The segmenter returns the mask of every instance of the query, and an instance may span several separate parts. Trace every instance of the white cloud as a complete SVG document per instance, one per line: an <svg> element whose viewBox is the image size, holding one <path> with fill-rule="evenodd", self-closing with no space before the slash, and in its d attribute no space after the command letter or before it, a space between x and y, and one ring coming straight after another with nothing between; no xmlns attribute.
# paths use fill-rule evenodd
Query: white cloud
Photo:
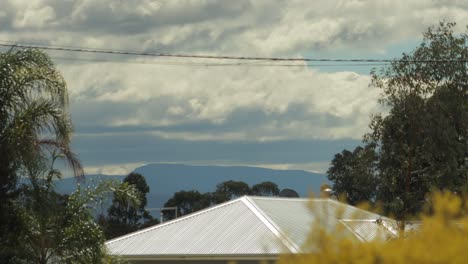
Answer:
<svg viewBox="0 0 468 264"><path fill-rule="evenodd" d="M278 170L303 170L315 173L325 173L329 166L329 162L292 163L274 163L270 164L266 163L252 163L226 162L221 161L216 164L222 166L250 166L266 168ZM137 168L146 165L146 163L121 163L117 164L109 164L98 166L85 166L85 172L87 175L92 174L117 175L126 175L133 171ZM189 165L197 165L201 166L206 165L212 165L212 161L200 161L196 162L190 161L185 161L184 164ZM161 161L158 163L171 164L179 164L179 162Z"/></svg>
<svg viewBox="0 0 468 264"><path fill-rule="evenodd" d="M441 20L456 21L461 29L468 24L468 6L465 1L451 0L397 0L389 1L339 0L335 1L323 0L310 1L292 0L242 0L232 1L196 0L126 1L102 0L70 0L0 0L0 40L109 49L178 53L265 56L310 56L314 57L359 56L373 57L387 53L390 45L412 43L420 38L422 31ZM380 91L369 89L369 75L348 71L340 71L328 73L305 67L258 67L250 66L217 67L194 65L168 65L175 63L201 63L185 59L143 58L90 54L86 55L49 51L53 57L79 58L83 60L117 60L121 63L82 61L58 61L70 89L73 121L78 128L106 127L109 134L119 133L118 128L131 126L152 135L171 140L207 141L252 141L263 142L294 139L326 139L359 138L366 132L370 114L380 110L377 100Z"/></svg>
<svg viewBox="0 0 468 264"><path fill-rule="evenodd" d="M11 2L18 11L17 11L13 24L14 28L41 28L45 26L56 18L54 8L48 5L47 5L46 1L38 0L32 0L24 1L20 0Z"/></svg>
<svg viewBox="0 0 468 264"><path fill-rule="evenodd" d="M250 164L253 166L266 168L282 170L303 170L311 172L325 174L329 166L329 162L312 162L310 163L298 163L290 164L286 163L264 164Z"/></svg>
<svg viewBox="0 0 468 264"><path fill-rule="evenodd" d="M10 31L6 38L13 40L25 40L50 43L57 45L88 46L103 48L181 52L193 52L261 55L296 55L314 49L331 51L337 48L351 48L377 52L385 45L417 36L426 28L442 19L457 21L462 27L468 23L468 9L464 1L432 1L420 0L376 1L342 0L333 1L323 0L312 1L292 0L286 1L282 0L194 1L117 1L111 0L89 1L36 0L32 1L2 0L16 25L22 28L21 32Z"/></svg>
<svg viewBox="0 0 468 264"><path fill-rule="evenodd" d="M368 87L369 77L352 72L322 73L311 68L265 67L198 67L122 64L105 64L71 65L60 66L69 84L70 92L76 115L80 115L80 111L87 111L89 103L112 105L109 109L102 108L106 113L97 113L108 116L108 120L98 120L96 125L121 126L168 126L181 125L198 121L206 121L219 126L229 122L234 114L244 111L256 111L262 114L258 117L246 115L232 130L221 134L203 132L203 136L190 130L180 133L157 133L168 138L208 139L210 134L213 139L261 140L267 138L340 138L347 137L360 138L366 130L370 114L378 110L377 98L379 91ZM132 112L115 114L111 108L122 107L128 104L132 105ZM260 118L254 127L248 119Z"/></svg>
<svg viewBox="0 0 468 264"><path fill-rule="evenodd" d="M100 166L85 166L84 170L87 175L91 174L95 174L116 175L125 175L131 172L136 168L145 165L144 163L121 163L117 164L108 164Z"/></svg>

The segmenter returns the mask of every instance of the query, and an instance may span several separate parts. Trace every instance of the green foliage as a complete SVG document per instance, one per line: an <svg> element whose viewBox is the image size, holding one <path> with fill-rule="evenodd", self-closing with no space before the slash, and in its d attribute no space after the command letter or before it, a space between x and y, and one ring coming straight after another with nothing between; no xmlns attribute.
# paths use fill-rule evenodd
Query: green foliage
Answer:
<svg viewBox="0 0 468 264"><path fill-rule="evenodd" d="M383 264L390 263L468 263L468 233L467 200L448 192L436 193L428 198L431 205L428 211L421 216L422 221L419 230L408 232L403 236L385 241L380 240L371 242L364 242L353 240L340 235L338 226L333 234L317 228L313 228L309 236L307 245L302 249L304 254L286 255L280 256L279 264L293 263L297 264L306 263L379 263Z"/></svg>
<svg viewBox="0 0 468 264"><path fill-rule="evenodd" d="M82 175L81 166L69 148L72 130L71 120L67 112L68 95L65 82L48 56L42 51L31 49L13 49L5 53L0 53L0 199L15 190L19 171L29 162L46 162L50 153L60 153L73 169L77 175Z"/></svg>
<svg viewBox="0 0 468 264"><path fill-rule="evenodd" d="M462 186L468 184L467 161L468 122L466 122L468 114L468 103L466 91L468 86L468 66L467 34L454 35L453 28L455 24L442 22L438 28L430 28L424 35L423 41L418 48L409 54L405 54L379 73L373 72L371 86L379 88L383 91L381 102L391 107L390 113L386 117L376 116L371 124L373 131L366 139L376 143L380 147L379 158L380 183L378 199L382 201L387 212L393 214L399 219L404 219L405 215L417 213L422 209L426 195L432 188L445 189L460 193ZM432 61L425 63L410 63L411 60L419 60Z"/></svg>
<svg viewBox="0 0 468 264"><path fill-rule="evenodd" d="M394 216L403 223L409 215L414 215L421 211L426 200L427 193L433 188L461 193L468 184L468 124L467 120L468 112L468 65L467 32L459 34L453 33L454 23L441 22L438 28L432 27L425 33L422 43L411 53L404 53L401 57L379 71L371 71L372 80L370 86L382 90L380 102L390 110L386 115L378 114L373 116L370 125L372 132L364 136L364 143L369 146L374 146L376 153L376 166L374 170L366 158L351 167L353 156L348 150L336 156L329 171L329 177L335 182L334 191L348 195L355 187L354 182L339 182L353 175L357 176L356 171L366 168L374 173L377 181L374 191L376 199L382 203L385 212ZM360 199L365 198L360 192Z"/></svg>
<svg viewBox="0 0 468 264"><path fill-rule="evenodd" d="M132 172L124 178L121 188L127 188L130 186L134 187L137 191L134 203L130 203L128 199L122 199L122 194L126 194L126 191L122 192L118 190L114 191L113 196L112 204L108 211L107 217L103 216L100 217L99 222L105 231L106 237L108 240L140 229L147 226L149 224L157 223L145 208L147 201L146 195L149 191L149 187L146 182L145 178L140 174Z"/></svg>
<svg viewBox="0 0 468 264"><path fill-rule="evenodd" d="M213 192L214 201L217 205L217 203L221 203L241 196L250 194L250 188L245 182L239 181L233 181L231 180L218 184L214 193Z"/></svg>
<svg viewBox="0 0 468 264"><path fill-rule="evenodd" d="M115 262L106 253L104 247L105 238L99 226L94 222L90 207L101 200L103 194L110 190L120 194L120 199L138 202L137 193L132 185L117 186L113 183L105 182L95 188L80 188L69 196L57 194L54 189L54 181L62 177L61 172L55 168L56 161L63 161L70 166L76 176L83 176L81 164L70 149L72 126L68 111L68 96L65 82L48 56L42 51L31 49L12 49L5 53L0 53L0 213L0 263L88 263Z"/></svg>
<svg viewBox="0 0 468 264"><path fill-rule="evenodd" d="M182 216L187 214L192 213L210 206L211 204L211 198L209 193L203 194L197 191L192 190L190 191L180 191L175 193L172 198L169 199L164 205L164 207L177 207L177 215ZM169 219L173 219L175 216L175 212L171 210L163 211L163 213L165 220Z"/></svg>
<svg viewBox="0 0 468 264"><path fill-rule="evenodd" d="M210 194L212 204L217 204L225 202L245 195L266 196L279 196L279 189L276 183L268 181L256 184L250 188L245 182L239 181L234 181L230 180L221 183L217 185L216 190Z"/></svg>
<svg viewBox="0 0 468 264"><path fill-rule="evenodd" d="M6 199L0 203L0 210L1 214L0 221L0 263L21 263L20 259L24 259L26 254L28 253L18 250L18 246L21 242L18 238L18 234L22 231L24 227L22 221L21 215L20 213L21 207L17 206L16 201L12 199Z"/></svg>
<svg viewBox="0 0 468 264"><path fill-rule="evenodd" d="M274 183L270 181L266 181L252 186L251 191L251 195L258 196L278 196L280 191L276 183Z"/></svg>
<svg viewBox="0 0 468 264"><path fill-rule="evenodd" d="M54 223L59 220L53 214L61 214L65 209L64 200L53 191L53 179L62 177L60 171L54 169L55 162L59 160L65 161L73 170L76 176L82 176L81 165L70 149L70 143L72 131L71 121L67 111L68 103L67 91L65 82L48 56L42 51L31 49L12 49L4 53L0 53L0 199L2 220L0 222L0 262L4 263L13 262L35 262L44 263L44 259L50 259L50 248L57 246L55 239L46 239L43 235L47 229L48 238L57 236L59 225L52 229L48 229L47 221ZM19 187L18 182L20 178L29 179L31 184ZM38 251L37 244L43 247ZM40 251L45 248L49 249Z"/></svg>
<svg viewBox="0 0 468 264"><path fill-rule="evenodd" d="M277 184L268 181L257 184L250 188L245 182L239 181L234 181L230 180L219 184L214 192L202 193L194 190L186 191L183 190L175 193L164 205L166 207L177 207L177 216L182 216L206 208L210 206L228 201L244 195L269 196L276 196L280 193ZM172 219L175 218L175 213L172 209L163 211L164 220Z"/></svg>
<svg viewBox="0 0 468 264"><path fill-rule="evenodd" d="M346 199L352 206L364 201L374 201L377 193L376 164L377 158L373 144L368 146L355 148L353 152L345 150L335 156L331 163L331 165L327 172L328 179L334 183L332 189L335 196Z"/></svg>
<svg viewBox="0 0 468 264"><path fill-rule="evenodd" d="M16 219L21 227L15 235L13 242L14 248L9 248L15 255L7 262L46 263L100 263L106 255L104 246L105 238L101 229L95 222L92 215L92 208L103 199L105 193L113 190L122 194L122 199L138 202L138 193L133 186L122 186L113 182L104 182L95 187L81 188L79 185L77 190L70 195L60 195L54 191L54 181L51 180L50 171L46 169L41 171L40 168L32 168L28 171L36 173L28 175L29 182L22 185L19 199L15 201L14 207L17 211Z"/></svg>

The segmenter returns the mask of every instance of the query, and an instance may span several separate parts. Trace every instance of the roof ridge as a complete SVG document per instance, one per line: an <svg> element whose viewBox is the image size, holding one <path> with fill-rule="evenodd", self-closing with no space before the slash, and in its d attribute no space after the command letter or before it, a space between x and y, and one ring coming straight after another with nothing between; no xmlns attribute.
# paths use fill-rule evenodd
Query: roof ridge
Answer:
<svg viewBox="0 0 468 264"><path fill-rule="evenodd" d="M374 216L378 216L377 220L378 219L380 218L388 220L394 220L390 218L378 213L368 210L363 209L358 206L351 205L347 203L338 201L333 199L327 199L331 202L345 207L352 208L357 211L361 213L370 214ZM362 220L361 218L360 220Z"/></svg>
<svg viewBox="0 0 468 264"><path fill-rule="evenodd" d="M303 201L309 201L313 200L318 201L325 201L331 199L329 198L312 198L294 197L288 197L270 196L257 196L247 195L243 197L247 197L251 199L271 200L284 200Z"/></svg>
<svg viewBox="0 0 468 264"><path fill-rule="evenodd" d="M209 212L234 203L239 202L243 199L241 197L233 200L232 200L207 208L182 216L156 225L139 230L133 232L116 238L114 238L105 242L105 244L108 244L127 239L143 233L144 233L173 224L180 222L199 215L204 214Z"/></svg>
<svg viewBox="0 0 468 264"><path fill-rule="evenodd" d="M253 201L251 197L247 196L242 196L241 200L259 219L275 236L277 236L280 241L293 253L300 253L301 251L299 246L291 240L275 222Z"/></svg>

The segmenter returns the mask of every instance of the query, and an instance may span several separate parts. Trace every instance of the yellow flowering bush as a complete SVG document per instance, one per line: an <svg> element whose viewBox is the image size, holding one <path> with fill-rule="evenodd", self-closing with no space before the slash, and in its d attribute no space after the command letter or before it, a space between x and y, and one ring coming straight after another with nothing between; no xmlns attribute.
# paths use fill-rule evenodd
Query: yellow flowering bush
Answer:
<svg viewBox="0 0 468 264"><path fill-rule="evenodd" d="M321 230L316 230L310 234L308 242L303 251L312 253L281 256L278 263L282 264L291 263L358 263L362 264L371 263L460 263L468 264L468 219L466 213L468 209L468 201L448 192L433 194L431 205L427 213L420 217L422 224L418 230L407 232L398 238L391 238L386 241L362 242L353 240L325 232Z"/></svg>

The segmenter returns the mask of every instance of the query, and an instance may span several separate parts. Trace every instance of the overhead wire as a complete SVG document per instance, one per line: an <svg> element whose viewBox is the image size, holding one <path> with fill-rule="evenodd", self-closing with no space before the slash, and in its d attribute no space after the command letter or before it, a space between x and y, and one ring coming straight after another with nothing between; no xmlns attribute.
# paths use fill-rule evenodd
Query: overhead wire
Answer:
<svg viewBox="0 0 468 264"><path fill-rule="evenodd" d="M117 50L76 47L66 47L45 45L17 43L9 41L0 41L0 46L7 47L32 48L46 50L87 53L104 54L119 55L142 56L157 57L180 58L200 59L223 60L254 61L264 61L275 62L279 61L284 62L337 62L335 63L351 62L384 63L390 63L394 61L393 59L341 59L319 58L282 57L267 57L245 56L212 55L183 54L173 53L158 53L134 51ZM399 60L400 62L417 63L446 62L468 62L468 60L450 60L443 59L439 60Z"/></svg>
<svg viewBox="0 0 468 264"><path fill-rule="evenodd" d="M159 65L168 66L196 66L215 67L219 66L223 67L228 66L263 67L305 67L309 66L320 67L344 67L348 66L352 67L369 66L381 66L388 65L388 63L370 63L348 64L271 64L267 64L263 61L256 61L255 60L256 64L252 63L212 63L177 61L141 61L133 60L119 61L106 59L94 58L65 57L61 57L52 55L51 58L61 61L74 61L93 62L116 63L139 64Z"/></svg>

